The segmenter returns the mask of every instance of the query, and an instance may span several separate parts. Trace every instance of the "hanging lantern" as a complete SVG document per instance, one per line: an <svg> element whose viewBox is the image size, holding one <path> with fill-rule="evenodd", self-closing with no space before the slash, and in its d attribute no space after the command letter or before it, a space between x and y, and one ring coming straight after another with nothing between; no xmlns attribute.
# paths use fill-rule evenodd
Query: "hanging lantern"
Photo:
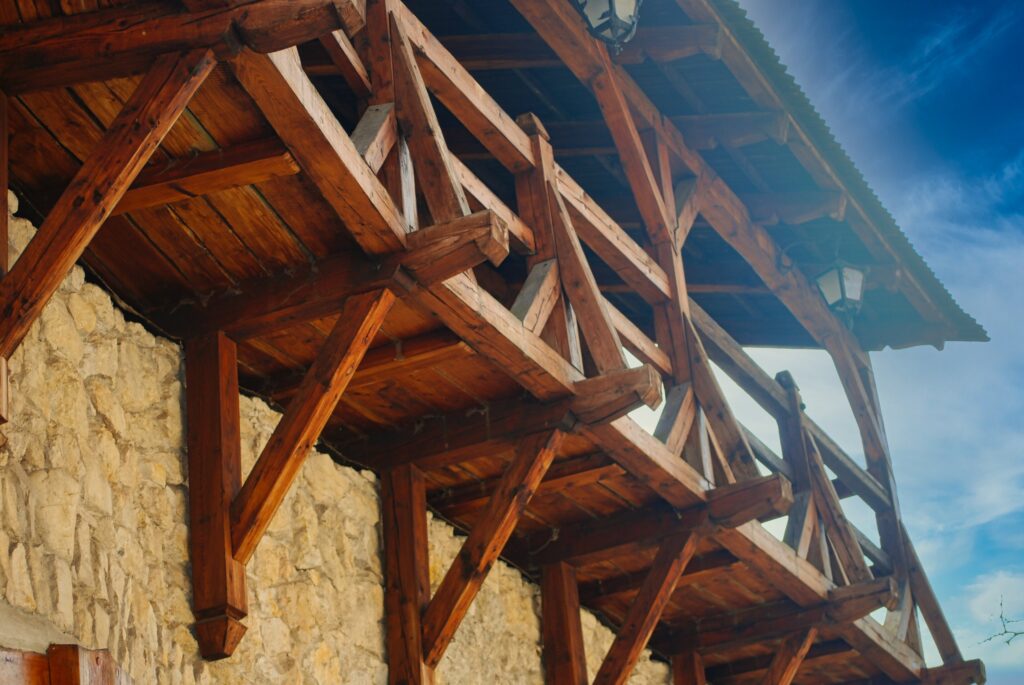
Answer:
<svg viewBox="0 0 1024 685"><path fill-rule="evenodd" d="M863 270L842 261L838 260L833 266L821 274L815 279L818 288L829 307L838 315L846 321L848 327L852 327L854 318L859 311L862 304L865 274Z"/></svg>
<svg viewBox="0 0 1024 685"><path fill-rule="evenodd" d="M599 39L611 45L616 49L633 37L637 27L639 10L642 0L571 0L586 22L590 33Z"/></svg>

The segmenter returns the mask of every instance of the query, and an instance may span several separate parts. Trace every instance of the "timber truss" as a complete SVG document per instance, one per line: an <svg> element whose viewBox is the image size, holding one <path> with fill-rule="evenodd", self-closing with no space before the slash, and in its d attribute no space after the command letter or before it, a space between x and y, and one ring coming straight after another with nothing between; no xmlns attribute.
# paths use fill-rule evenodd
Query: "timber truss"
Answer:
<svg viewBox="0 0 1024 685"><path fill-rule="evenodd" d="M56 130L35 90L71 89L89 104L88 83L140 77L107 119L26 250L0 283L0 359L9 359L76 260L138 297L138 310L151 324L185 342L193 609L203 656L229 658L246 631L246 566L312 448L320 438L381 476L388 657L392 683L429 683L493 564L503 557L541 583L546 682L572 685L625 683L645 648L671 662L675 683L982 683L982 664L963 659L901 520L889 453L868 355L764 226L846 215L849 198L841 188L787 199L737 195L701 155L708 149L798 138L785 111L665 117L626 66L700 56L749 70L741 49L705 0L678 1L693 22L683 28L642 31L635 45L614 56L587 34L576 11L564 0L508 0L533 31L509 47L456 36L447 47L399 0L186 0L176 3L143 2L7 26L0 33L0 179L7 181L7 120L17 143L32 115ZM775 297L833 361L857 421L868 468L864 469L807 417L794 379L765 375L727 331L691 299L681 255L699 219L746 263L757 277L756 292ZM508 114L467 69L530 69L538 66L566 68L588 92L601 116L591 133L527 113ZM627 232L556 159L595 154L623 178L644 235ZM243 478L240 459L239 385L280 401L285 411L250 473ZM736 420L712 369L714 362L778 422L783 454L777 455ZM202 296L142 297L156 278L149 229L170 206L181 233L159 239L184 281ZM427 508L439 512L468 534L433 596L428 575ZM226 245L250 221L273 221L289 222L305 248L290 262L285 248L264 249L256 237ZM616 634L593 679L586 672L580 607L599 612ZM843 498L861 498L877 514L878 538L858 530L844 515ZM342 126L334 99L310 75L343 83L355 103L355 126ZM485 158L514 180L514 202L500 196L470 165ZM102 230L150 237L119 267ZM649 326L614 305L608 272L649 311ZM194 154L174 154L175 144L201 128L221 144ZM944 665L925 668L918 615L924 618ZM252 115L257 136L228 145L231 120ZM424 372L451 379L459 392L430 398ZM320 227L289 218L289 194L322 219ZM642 405L662 410L652 433L628 416ZM784 541L773 537L760 523L787 515ZM202 259L219 260L229 283L203 272ZM926 297L906 274L899 283L924 309ZM184 228L220 216L220 235ZM335 220L342 236L317 234Z"/></svg>

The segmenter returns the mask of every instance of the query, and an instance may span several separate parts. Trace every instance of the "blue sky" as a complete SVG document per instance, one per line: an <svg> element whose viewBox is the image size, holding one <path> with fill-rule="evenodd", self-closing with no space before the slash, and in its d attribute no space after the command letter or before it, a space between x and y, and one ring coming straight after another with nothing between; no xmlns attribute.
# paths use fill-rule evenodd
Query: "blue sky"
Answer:
<svg viewBox="0 0 1024 685"><path fill-rule="evenodd" d="M966 656L985 658L992 685L1024 683L1024 637L1012 645L980 641L998 630L999 599L1004 598L1007 613L1024 619L1024 334L1024 3L1010 1L872 0L740 0L907 234L964 308L984 324L993 340L986 344L949 344L941 353L928 347L874 354L903 513ZM854 453L859 438L828 361L818 354L759 349L753 353L769 371L790 368L800 384L810 413ZM741 417L770 431L770 424L737 398Z"/></svg>

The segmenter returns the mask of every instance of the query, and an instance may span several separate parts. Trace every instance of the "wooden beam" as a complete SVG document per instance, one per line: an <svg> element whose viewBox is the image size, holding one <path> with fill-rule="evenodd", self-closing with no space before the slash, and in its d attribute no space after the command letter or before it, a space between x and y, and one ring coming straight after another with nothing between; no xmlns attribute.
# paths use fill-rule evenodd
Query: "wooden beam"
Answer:
<svg viewBox="0 0 1024 685"><path fill-rule="evenodd" d="M117 664L108 650L94 650L86 649L76 644L50 644L46 651L46 659L48 663L48 673L39 680L9 681L20 682L30 685L107 685L113 683L129 682L129 676ZM0 678L4 675L0 668Z"/></svg>
<svg viewBox="0 0 1024 685"><path fill-rule="evenodd" d="M369 73L345 32L340 30L336 30L319 37L319 41L332 63L358 99L367 99L372 91Z"/></svg>
<svg viewBox="0 0 1024 685"><path fill-rule="evenodd" d="M0 90L0 279L6 277L10 267L9 230L10 209L8 201L8 194L10 186L9 125L8 106L8 96ZM10 387L7 357L0 357L0 425L7 423L10 416Z"/></svg>
<svg viewBox="0 0 1024 685"><path fill-rule="evenodd" d="M242 45L260 52L272 52L318 38L338 28L348 28L344 13L340 15L337 8L351 3L340 1L336 5L320 0L299 0L283 3L272 0L255 0L207 7L195 12L181 12L173 3L155 2L54 17L6 27L0 38L0 83L10 94L64 87L86 82L103 81L145 73L161 54L213 48L221 58L233 53Z"/></svg>
<svg viewBox="0 0 1024 685"><path fill-rule="evenodd" d="M556 563L544 567L542 571L541 590L542 612L542 638L545 681L548 685L588 685L585 651L575 569L567 563Z"/></svg>
<svg viewBox="0 0 1024 685"><path fill-rule="evenodd" d="M752 674L764 671L770 666L774 658L774 654L764 654L723 663L714 666L707 669L707 677L711 683L726 685L732 685L743 680ZM852 648L842 639L817 642L811 647L803 660L805 664L819 660L824 662L837 656L853 652Z"/></svg>
<svg viewBox="0 0 1024 685"><path fill-rule="evenodd" d="M715 530L737 527L749 521L774 512L786 512L792 503L792 495L787 481L776 475L759 480L724 486L710 490L707 503L680 510L658 507L617 515L598 522L591 521L562 529L557 544L548 544L547 532L538 533L528 541L527 548L540 550L535 555L535 561L540 564L571 560L576 565L614 558L638 549L646 549L665 537L684 531L701 531L711 535Z"/></svg>
<svg viewBox="0 0 1024 685"><path fill-rule="evenodd" d="M531 268L524 283L510 309L513 314L522 321L527 330L539 334L544 328L560 296L559 274L556 259L549 259L535 263Z"/></svg>
<svg viewBox="0 0 1024 685"><path fill-rule="evenodd" d="M663 376L671 376L673 372L672 363L667 353L663 350L652 340L634 323L605 298L605 306L614 327L618 333L623 346L633 354L642 363L653 365Z"/></svg>
<svg viewBox="0 0 1024 685"><path fill-rule="evenodd" d="M210 296L205 303L187 302L149 314L165 332L182 338L221 329L238 339L260 335L338 313L349 297L385 288L404 295L417 283L429 285L445 280L486 260L500 260L501 255L507 253L507 234L501 221L487 210L447 223L422 229L408 240L409 251L375 262L358 255L342 253L325 259L310 269L296 273L253 279L227 291Z"/></svg>
<svg viewBox="0 0 1024 685"><path fill-rule="evenodd" d="M626 368L626 363L618 333L605 306L605 299L599 290L562 198L552 183L548 188L549 201L553 218L553 229L562 285L579 317L579 323L589 350L600 373Z"/></svg>
<svg viewBox="0 0 1024 685"><path fill-rule="evenodd" d="M879 608L893 606L897 597L897 586L891 576L869 582L835 588L829 592L829 600L807 608L796 607L789 601L761 605L740 611L704 617L689 625L672 627L663 638L659 636L658 645L670 653L697 649L704 654L724 652L754 644L784 638L798 632L816 628L833 627L851 623Z"/></svg>
<svg viewBox="0 0 1024 685"><path fill-rule="evenodd" d="M185 346L187 432L189 471L190 558L192 567L192 602L200 651L205 660L225 658L232 654L247 629L240 621L247 615L245 565L234 558L231 542L230 505L240 486L241 478L239 399L236 345L220 332L189 340Z"/></svg>
<svg viewBox="0 0 1024 685"><path fill-rule="evenodd" d="M202 50L179 55L169 55L159 59L138 86L93 151L71 181L11 270L0 282L0 357L9 358L60 284L119 201L215 65L212 52Z"/></svg>
<svg viewBox="0 0 1024 685"><path fill-rule="evenodd" d="M692 149L704 151L722 147L733 149L769 140L782 144L786 141L788 133L788 115L783 111L751 111L734 113L715 113L669 117ZM619 155L605 123L601 121L581 121L561 122L553 121L548 124L555 156L559 158L590 156ZM491 158L491 154L474 139L463 135L453 135L449 140L452 151L465 159Z"/></svg>
<svg viewBox="0 0 1024 685"><path fill-rule="evenodd" d="M442 36L439 40L458 62L469 71L529 69L564 66L555 53L537 34L504 33ZM699 54L718 56L719 26L710 24L666 27L642 27L614 58L617 64L640 64L646 59L660 62L673 61Z"/></svg>
<svg viewBox="0 0 1024 685"><path fill-rule="evenodd" d="M765 193L741 194L740 198L746 206L753 221L764 225L782 224L797 225L823 218L828 218L838 221L844 220L847 201L846 196L838 191L809 191L811 192Z"/></svg>
<svg viewBox="0 0 1024 685"><path fill-rule="evenodd" d="M665 407L660 416L654 431L654 437L665 443L669 450L675 454L682 454L683 447L697 418L697 411L696 400L690 383L683 383L672 387L668 394Z"/></svg>
<svg viewBox="0 0 1024 685"><path fill-rule="evenodd" d="M485 148L511 173L518 173L536 165L527 136L515 124L491 96L405 6L398 3L394 9L394 16L415 48L416 56L424 79L432 92Z"/></svg>
<svg viewBox="0 0 1024 685"><path fill-rule="evenodd" d="M816 628L810 628L805 632L786 638L778 648L774 658L761 680L761 685L791 685L805 657L816 639L818 632Z"/></svg>
<svg viewBox="0 0 1024 685"><path fill-rule="evenodd" d="M264 139L241 144L217 151L204 152L185 158L146 167L139 175L112 212L116 215L140 209L174 203L236 187L255 184L277 177L297 174L300 169L292 156L277 139Z"/></svg>
<svg viewBox="0 0 1024 685"><path fill-rule="evenodd" d="M477 177L456 157L451 157L452 162L461 183L468 195L483 207L492 211L497 215L508 225L513 244L517 252L527 254L535 253L535 239L533 230L503 202L500 198Z"/></svg>
<svg viewBox="0 0 1024 685"><path fill-rule="evenodd" d="M594 453L557 461L550 467L537 490L537 494L546 494L569 491L575 488L623 476L623 469L599 453ZM470 484L452 489L445 489L429 497L431 507L442 512L447 518L459 518L484 507L500 483L500 478Z"/></svg>
<svg viewBox="0 0 1024 685"><path fill-rule="evenodd" d="M370 106L364 112L352 134L351 138L359 156L363 158L371 170L376 173L382 168L386 160L398 142L397 128L394 110L394 104L389 102Z"/></svg>
<svg viewBox="0 0 1024 685"><path fill-rule="evenodd" d="M244 50L230 60L234 73L308 176L318 188L362 248L371 255L401 250L405 245L406 226L391 197L363 159L353 143L302 69L296 48L289 48L269 55Z"/></svg>
<svg viewBox="0 0 1024 685"><path fill-rule="evenodd" d="M707 685L705 669L701 655L695 651L690 651L671 656L671 666L673 685Z"/></svg>
<svg viewBox="0 0 1024 685"><path fill-rule="evenodd" d="M231 540L235 558L244 564L248 561L298 473L305 458L318 439L355 371L395 301L391 291L381 290L353 297L346 304L337 322L250 473L231 505Z"/></svg>
<svg viewBox="0 0 1024 685"><path fill-rule="evenodd" d="M545 404L517 400L494 403L481 412L478 406L470 410L419 422L413 427L372 436L368 440L340 446L348 458L375 469L408 462L417 464L420 469L427 470L453 464L485 454L496 455L509 451L523 438L532 434L554 431L572 432L581 421L606 423L642 405L656 404L661 396L656 374L647 368L631 369L579 381L573 385L578 396Z"/></svg>
<svg viewBox="0 0 1024 685"><path fill-rule="evenodd" d="M647 577L634 599L622 624L617 630L615 639L594 679L594 685L621 685L626 682L661 617L662 612L669 601L679 579L696 550L702 536L692 531L671 536L662 543Z"/></svg>
<svg viewBox="0 0 1024 685"><path fill-rule="evenodd" d="M939 667L924 669L921 678L922 685L970 685L974 684L985 685L987 678L985 666L981 660L971 660L958 663L946 664Z"/></svg>
<svg viewBox="0 0 1024 685"><path fill-rule="evenodd" d="M517 456L507 469L498 488L492 496L485 512L473 528L460 551L446 573L423 615L423 638L424 660L428 667L436 667L493 564L498 558L557 452L564 436L561 431L554 431L524 439L519 447Z"/></svg>
<svg viewBox="0 0 1024 685"><path fill-rule="evenodd" d="M925 572L924 568L909 535L903 531L908 557L908 574L911 590L940 655L946 664L957 664L963 661L963 657L936 595Z"/></svg>
<svg viewBox="0 0 1024 685"><path fill-rule="evenodd" d="M691 300L691 315L709 357L746 392L754 398L766 411L777 419L788 417L790 411L784 388L761 368L726 331L719 326L701 307ZM851 458L812 420L805 417L806 427L817 443L825 463L838 477L842 483L877 511L890 510L892 501L880 484Z"/></svg>
<svg viewBox="0 0 1024 685"><path fill-rule="evenodd" d="M677 583L677 588L693 583L706 581L715 576L738 566L740 562L731 554L724 550L718 550L693 557ZM646 570L580 584L579 591L580 602L588 605L603 598L634 591L640 587L647 576Z"/></svg>
<svg viewBox="0 0 1024 685"><path fill-rule="evenodd" d="M382 533L384 542L385 608L388 667L388 682L392 685L432 685L434 671L424 663L422 641L422 616L430 599L429 558L427 514L423 474L411 464L384 471L381 476Z"/></svg>
<svg viewBox="0 0 1024 685"><path fill-rule="evenodd" d="M447 221L469 214L469 207L462 186L453 167L443 134L409 41L393 14L391 20L391 33L396 109L401 132L408 140L417 174L426 181L420 187L434 221Z"/></svg>

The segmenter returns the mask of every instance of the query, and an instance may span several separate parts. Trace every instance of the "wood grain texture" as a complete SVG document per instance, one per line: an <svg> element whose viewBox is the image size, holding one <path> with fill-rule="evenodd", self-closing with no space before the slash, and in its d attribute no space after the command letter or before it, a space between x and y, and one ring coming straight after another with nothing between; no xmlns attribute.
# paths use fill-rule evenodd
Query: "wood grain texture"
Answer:
<svg viewBox="0 0 1024 685"><path fill-rule="evenodd" d="M587 670L578 591L575 569L563 561L543 567L541 583L543 661L544 665L545 682L551 685L588 685Z"/></svg>

